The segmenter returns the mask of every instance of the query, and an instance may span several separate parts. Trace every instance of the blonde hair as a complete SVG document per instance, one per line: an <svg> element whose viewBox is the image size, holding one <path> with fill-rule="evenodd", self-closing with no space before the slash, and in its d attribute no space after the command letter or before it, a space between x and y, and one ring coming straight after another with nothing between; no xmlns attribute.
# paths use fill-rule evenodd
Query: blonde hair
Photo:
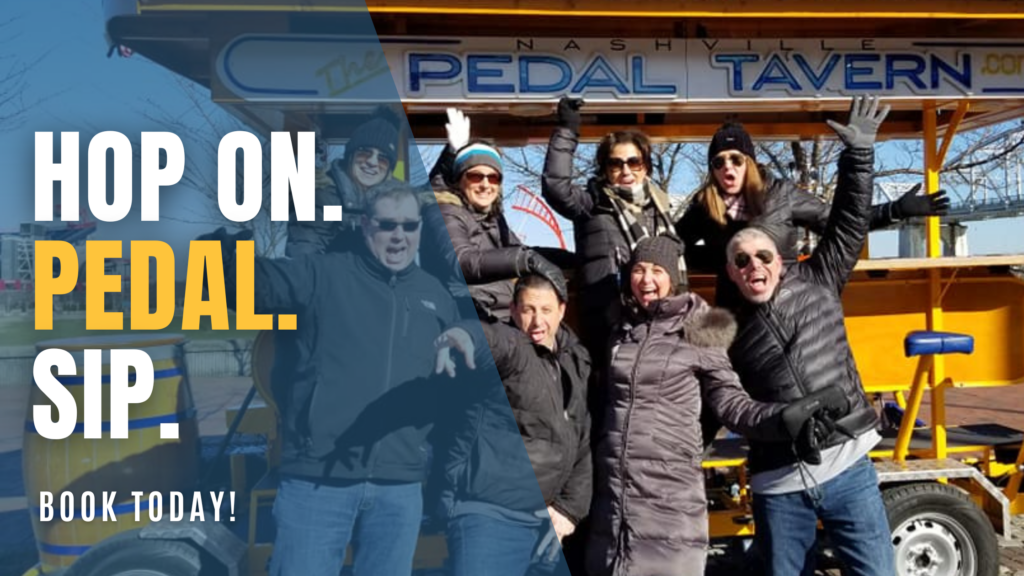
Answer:
<svg viewBox="0 0 1024 576"><path fill-rule="evenodd" d="M746 204L745 208L748 216L755 217L762 213L764 208L764 201L765 183L759 168L754 159L744 154L744 161L747 167L742 190ZM704 207L710 218L721 226L726 226L726 206L712 169L709 173L696 194L695 201Z"/></svg>

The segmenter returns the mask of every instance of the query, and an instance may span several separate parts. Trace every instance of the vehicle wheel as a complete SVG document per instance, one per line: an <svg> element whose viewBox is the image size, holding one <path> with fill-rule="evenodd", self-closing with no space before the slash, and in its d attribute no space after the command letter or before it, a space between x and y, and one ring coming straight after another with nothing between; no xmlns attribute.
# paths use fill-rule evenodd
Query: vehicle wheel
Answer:
<svg viewBox="0 0 1024 576"><path fill-rule="evenodd" d="M185 542L166 540L147 540L139 539L136 534L129 538L114 538L104 542L90 550L73 565L67 576L200 576L202 569L202 561L200 551Z"/></svg>
<svg viewBox="0 0 1024 576"><path fill-rule="evenodd" d="M883 497L891 530L898 576L997 576L999 569L999 554L997 538L989 520L967 495L952 486L931 482L898 486L883 490Z"/></svg>

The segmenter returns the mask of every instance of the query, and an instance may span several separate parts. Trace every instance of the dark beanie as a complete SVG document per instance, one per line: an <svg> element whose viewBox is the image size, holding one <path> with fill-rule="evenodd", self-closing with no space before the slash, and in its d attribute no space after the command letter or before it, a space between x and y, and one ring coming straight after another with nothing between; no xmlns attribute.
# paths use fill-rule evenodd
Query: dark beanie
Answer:
<svg viewBox="0 0 1024 576"><path fill-rule="evenodd" d="M750 136L740 123L729 122L722 125L716 132L713 137L708 150L708 163L711 164L712 159L723 151L732 150L736 150L751 158L756 158L754 145Z"/></svg>
<svg viewBox="0 0 1024 576"><path fill-rule="evenodd" d="M681 269L681 262L684 250L681 243L667 236L656 236L642 239L635 247L630 262L630 267L642 262L658 265L667 271L674 285L678 287L684 287L687 283L685 272L685 266Z"/></svg>
<svg viewBox="0 0 1024 576"><path fill-rule="evenodd" d="M377 117L362 124L353 131L345 147L345 155L346 161L350 160L355 152L361 148L375 148L379 150L382 156L387 157L393 167L397 160L398 131L394 124L383 118Z"/></svg>

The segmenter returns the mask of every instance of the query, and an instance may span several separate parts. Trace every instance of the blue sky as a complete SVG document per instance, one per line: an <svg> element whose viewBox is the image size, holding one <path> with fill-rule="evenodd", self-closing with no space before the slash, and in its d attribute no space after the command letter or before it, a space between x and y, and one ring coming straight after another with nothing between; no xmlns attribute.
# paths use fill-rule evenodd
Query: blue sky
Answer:
<svg viewBox="0 0 1024 576"><path fill-rule="evenodd" d="M181 87L170 72L136 55L130 58L106 57L107 48L104 37L101 0L63 0L36 2L10 0L0 3L0 22L14 17L18 35L0 44L1 51L33 66L27 75L24 96L27 110L19 126L0 129L0 169L5 176L0 214L0 231L10 231L33 217L34 161L34 131L80 131L83 164L89 136L103 130L118 130L134 140L141 131L166 129L145 117L145 110L159 106L171 116L188 118L192 106L181 97ZM161 223L139 223L136 201L128 220L115 224L102 223L96 239L157 239L166 241L183 254L186 242L211 226L187 224L173 218L188 218L204 200L200 194L181 185L164 190L161 197ZM1019 218L969 224L969 243L972 254L1024 252L1024 236ZM896 256L897 236L895 232L874 233L871 242L873 257ZM512 227L522 225L530 239L545 243L554 241L542 228L514 213ZM81 184L83 204L87 187L83 173ZM539 183L527 183L536 192ZM10 60L0 60L0 66L6 66ZM186 162L198 161L187 154Z"/></svg>
<svg viewBox="0 0 1024 576"><path fill-rule="evenodd" d="M24 97L26 111L19 126L0 131L0 170L4 175L4 209L0 211L0 231L15 230L20 222L34 219L34 131L79 131L83 176L80 181L81 201L85 205L87 188L84 167L89 138L100 131L111 130L122 132L130 139L137 139L141 131L162 129L159 125L147 120L142 112L155 101L175 116L185 114L190 106L180 98L172 98L181 91L170 72L140 57L107 59L100 0L59 0L55 2L12 1L0 3L0 19L15 17L20 33L18 37L0 45L4 53L34 64L26 76ZM138 202L133 202L133 213L124 221L114 224L102 223L94 239L160 239L176 245L206 230L209 226L194 227L163 217L187 214L186 207L202 198L198 194L183 187L172 187L161 194L161 222L141 224L138 217Z"/></svg>

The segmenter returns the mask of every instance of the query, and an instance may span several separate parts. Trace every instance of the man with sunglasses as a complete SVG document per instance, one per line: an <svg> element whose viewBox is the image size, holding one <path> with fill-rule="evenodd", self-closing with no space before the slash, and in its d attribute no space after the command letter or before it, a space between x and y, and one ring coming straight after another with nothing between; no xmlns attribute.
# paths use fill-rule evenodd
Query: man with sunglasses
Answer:
<svg viewBox="0 0 1024 576"><path fill-rule="evenodd" d="M281 480L274 508L277 531L270 575L336 576L341 570L349 542L354 542L354 574L409 575L423 516L422 490L428 467L427 435L453 397L451 379L434 375L445 368L454 376L454 365L438 356L439 341L464 353L467 366L473 369L474 341L469 334L480 331L478 320L458 324L454 302L447 289L413 262L420 243L421 216L418 198L407 185L394 180L379 187L361 219L362 244L355 250L280 259L256 258L254 268L254 300L256 313L294 314L293 347L276 357L271 382L280 411L283 445L279 472ZM222 240L229 296L235 294L234 240L222 231L205 239Z"/></svg>
<svg viewBox="0 0 1024 576"><path fill-rule="evenodd" d="M847 126L828 121L846 146L839 160L838 185L827 226L816 250L808 260L785 267L772 231L750 226L734 235L726 247L727 273L746 301L738 311L739 330L729 355L745 389L758 401L789 403L834 390L826 410L812 417L794 443L767 442L751 437L749 458L757 544L768 576L813 575L817 526L820 521L847 573L860 576L892 576L895 567L889 529L875 470L867 454L879 440L877 416L863 390L847 338L840 294L854 267L869 230L873 184L873 146L877 130L889 110L873 98L855 98Z"/></svg>

